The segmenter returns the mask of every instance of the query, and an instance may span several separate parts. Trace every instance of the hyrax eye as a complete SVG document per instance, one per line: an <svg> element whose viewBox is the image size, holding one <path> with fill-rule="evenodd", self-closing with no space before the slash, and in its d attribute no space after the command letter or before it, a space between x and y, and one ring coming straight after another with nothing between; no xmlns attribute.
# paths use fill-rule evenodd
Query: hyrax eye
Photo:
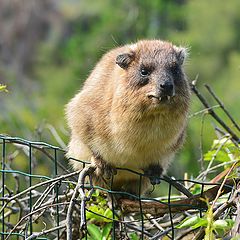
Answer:
<svg viewBox="0 0 240 240"><path fill-rule="evenodd" d="M150 75L151 72L150 69L143 67L140 69L140 72L141 76L145 77Z"/></svg>

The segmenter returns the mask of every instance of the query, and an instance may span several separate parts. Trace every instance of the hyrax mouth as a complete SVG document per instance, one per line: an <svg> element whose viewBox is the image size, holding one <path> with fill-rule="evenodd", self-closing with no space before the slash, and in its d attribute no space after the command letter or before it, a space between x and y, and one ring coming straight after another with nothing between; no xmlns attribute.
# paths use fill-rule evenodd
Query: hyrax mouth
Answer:
<svg viewBox="0 0 240 240"><path fill-rule="evenodd" d="M150 99L158 100L160 102L170 102L171 100L174 96L165 95L157 96L155 94L150 93L146 95L148 96L147 97Z"/></svg>
<svg viewBox="0 0 240 240"><path fill-rule="evenodd" d="M169 100L173 97L171 96L162 96L164 97L160 97L158 98L160 102L164 101L163 102L167 101L171 101Z"/></svg>

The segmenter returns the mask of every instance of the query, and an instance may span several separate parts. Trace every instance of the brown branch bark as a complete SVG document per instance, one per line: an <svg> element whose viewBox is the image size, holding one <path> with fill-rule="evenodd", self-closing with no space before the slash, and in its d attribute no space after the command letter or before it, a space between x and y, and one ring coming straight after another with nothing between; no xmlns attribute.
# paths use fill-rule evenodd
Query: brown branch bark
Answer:
<svg viewBox="0 0 240 240"><path fill-rule="evenodd" d="M171 204L171 212L174 213L180 212L192 209L208 208L207 207L206 201L210 202L215 199L221 186L222 185L218 185L211 188L205 191L201 194L194 195L194 196L182 200L172 201ZM169 206L167 202L166 204L162 203L153 201L144 202L146 201L141 201L142 211L145 214L149 213L154 216L160 217L169 212ZM126 199L120 199L119 204L124 213L133 213L140 212L140 206L139 201L137 201ZM236 179L231 179L227 180L224 186L222 186L222 190L220 195L223 195L232 191L232 189L236 184L240 182L240 178Z"/></svg>

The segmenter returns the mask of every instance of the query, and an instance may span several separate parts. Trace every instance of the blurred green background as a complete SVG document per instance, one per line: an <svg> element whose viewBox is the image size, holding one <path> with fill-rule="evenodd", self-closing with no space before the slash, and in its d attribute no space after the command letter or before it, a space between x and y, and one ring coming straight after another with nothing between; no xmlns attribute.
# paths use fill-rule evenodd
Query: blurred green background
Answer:
<svg viewBox="0 0 240 240"><path fill-rule="evenodd" d="M64 106L79 89L98 59L107 51L116 46L132 42L144 38L153 38L167 40L190 48L190 56L186 65L186 71L190 81L198 77L198 86L206 97L206 92L203 87L204 83L209 83L238 122L240 115L239 109L240 69L240 0L232 0L227 2L215 0L131 0L91 0L54 0L0 0L0 84L7 84L8 93L0 92L0 132L29 139L46 141L64 147L69 138L64 117ZM188 137L184 148L177 157L176 163L171 168L171 173L178 178L182 178L185 171L194 176L200 171L198 160L201 156L200 145L203 116L198 115L189 119ZM204 121L203 132L203 151L207 150L216 136L211 125L212 119L207 116ZM191 113L199 112L203 107L193 95ZM210 103L215 104L208 96Z"/></svg>

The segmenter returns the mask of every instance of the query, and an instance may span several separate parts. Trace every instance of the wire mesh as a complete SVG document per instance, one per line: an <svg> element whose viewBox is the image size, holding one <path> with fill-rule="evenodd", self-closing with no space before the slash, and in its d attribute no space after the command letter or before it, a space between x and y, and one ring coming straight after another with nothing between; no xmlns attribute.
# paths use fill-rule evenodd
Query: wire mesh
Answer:
<svg viewBox="0 0 240 240"><path fill-rule="evenodd" d="M67 239L69 223L71 226L71 239L93 239L90 234L94 223L99 224L100 227L105 226L109 233L109 239L161 239L162 236L168 236L169 239L176 239L177 225L180 221L188 216L187 210L190 210L200 217L206 209L206 204L192 201L185 202L180 200L188 198L180 194L175 197L177 186L180 182L190 184L199 188L198 198L204 197L204 192L206 187L220 186L217 184L188 180L177 180L165 178L161 178L162 183L168 184L168 193L165 199L148 198L140 195L135 195L125 192L115 191L111 189L107 189L97 186L93 186L89 182L80 187L85 195L84 199L81 195L73 199L73 195L77 185L79 172L72 172L67 167L67 162L64 158L65 151L58 147L42 142L29 141L19 138L0 135L1 155L1 220L0 235L2 239ZM133 213L123 213L123 209L115 200L116 195L133 199L128 201L137 203L138 210ZM143 207L149 203L158 203L167 208L164 214L150 214ZM139 194L141 191L141 185L143 174L138 173L128 169L119 168L118 171L130 171L139 176ZM82 163L83 169L90 164L87 162L76 160ZM95 189L95 193L89 197L89 191ZM223 187L231 189L233 189L233 185L226 185ZM102 193L103 195L102 200L98 201ZM69 220L66 220L70 212L71 214ZM69 210L71 203L73 208ZM189 199L193 199L190 194ZM177 207L181 210L176 211ZM174 189L175 195L172 194ZM135 234L135 238L131 237ZM109 196L107 199L105 195Z"/></svg>

